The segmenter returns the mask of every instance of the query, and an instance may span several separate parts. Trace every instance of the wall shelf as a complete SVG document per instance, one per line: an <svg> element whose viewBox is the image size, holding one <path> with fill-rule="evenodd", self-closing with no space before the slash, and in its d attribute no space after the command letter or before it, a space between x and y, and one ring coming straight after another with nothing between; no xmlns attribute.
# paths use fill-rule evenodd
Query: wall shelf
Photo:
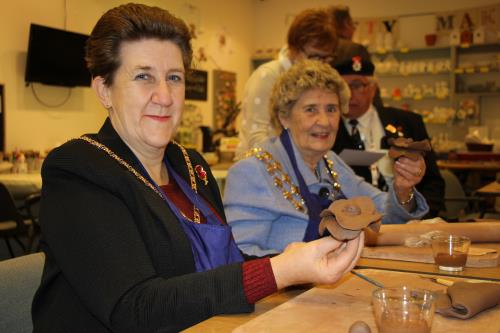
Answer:
<svg viewBox="0 0 500 333"><path fill-rule="evenodd" d="M484 44L473 44L469 46L466 47L462 46L455 46L455 47L460 54L474 53L491 53L500 52L500 44L498 43L486 43Z"/></svg>
<svg viewBox="0 0 500 333"><path fill-rule="evenodd" d="M456 93L456 96L460 98L467 97L483 97L494 96L492 97L500 96L500 91L496 92L464 92Z"/></svg>
<svg viewBox="0 0 500 333"><path fill-rule="evenodd" d="M472 44L468 45L448 46L433 46L421 48L403 48L394 50L378 50L371 52L372 55L376 55L381 56L392 54L407 54L426 53L430 53L435 54L443 52L450 52L451 49L456 49L460 53L472 53L485 52L489 53L494 52L500 52L500 43L486 43L484 44Z"/></svg>
<svg viewBox="0 0 500 333"><path fill-rule="evenodd" d="M475 69L472 71L468 70L464 70L463 72L457 69L453 73L457 75L493 75L498 75L500 72L499 70L494 70L488 69L488 71L482 71L479 69Z"/></svg>
<svg viewBox="0 0 500 333"><path fill-rule="evenodd" d="M395 99L391 97L383 97L382 99L384 100L396 102L405 102L414 101L416 102L428 100L439 101L449 101L450 97L442 98L427 96L425 96L421 98L406 97L402 97L399 99Z"/></svg>
<svg viewBox="0 0 500 333"><path fill-rule="evenodd" d="M413 73L406 75L393 72L395 67L391 67L393 73L377 73L381 88L385 88L389 93L398 87L402 91L410 84L417 86L432 86L438 81L446 81L449 89L449 97L442 99L434 97L424 97L420 99L410 98L393 99L392 97L383 98L383 102L396 106L408 106L422 114L428 114L438 108L452 108L457 111L464 107L471 107L463 99L470 98L475 100L479 112L474 118L466 119L476 125L480 123L480 113L486 98L495 98L500 97L500 91L495 90L500 86L500 65L496 59L500 50L500 43L484 44L465 46L455 46L435 47L401 50L395 50L383 53L373 52L372 56L384 61L390 56L395 58L399 63L406 62L431 62L435 65L441 61L449 62L450 71L444 71L436 73ZM464 92L471 88L484 85L486 87L490 86L491 91L477 92ZM438 124L438 126L446 126L454 123L455 119L449 117L446 123Z"/></svg>
<svg viewBox="0 0 500 333"><path fill-rule="evenodd" d="M450 48L449 46L446 46L442 47L434 47L418 48L408 49L410 48L405 48L389 50L377 50L371 53L374 55L382 56L385 55L393 54L397 55L406 54L427 53L432 52L430 53L448 52L449 54Z"/></svg>
<svg viewBox="0 0 500 333"><path fill-rule="evenodd" d="M401 74L397 73L376 73L376 76L382 78L404 78L416 76L445 76L451 74L449 73L451 72L447 71L445 72L441 72L433 73L429 72L419 73Z"/></svg>

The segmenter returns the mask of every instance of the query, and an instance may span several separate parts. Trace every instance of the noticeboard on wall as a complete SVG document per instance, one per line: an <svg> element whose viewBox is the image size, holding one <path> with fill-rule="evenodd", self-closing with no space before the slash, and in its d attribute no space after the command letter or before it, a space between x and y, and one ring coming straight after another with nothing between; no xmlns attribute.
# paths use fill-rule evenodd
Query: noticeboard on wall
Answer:
<svg viewBox="0 0 500 333"><path fill-rule="evenodd" d="M200 70L190 70L187 75L186 78L185 95L185 99L190 100L198 100L205 101L207 100L208 80L208 72Z"/></svg>

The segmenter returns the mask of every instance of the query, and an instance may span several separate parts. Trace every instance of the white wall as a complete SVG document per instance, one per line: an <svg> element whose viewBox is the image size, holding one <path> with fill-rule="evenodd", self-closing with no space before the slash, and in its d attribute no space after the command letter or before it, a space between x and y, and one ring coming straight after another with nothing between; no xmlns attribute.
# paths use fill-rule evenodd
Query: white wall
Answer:
<svg viewBox="0 0 500 333"><path fill-rule="evenodd" d="M49 104L57 104L64 100L70 91L71 95L67 103L59 107L53 108L44 106L35 99L30 87L25 87L24 78L26 55L30 22L82 33L89 34L97 19L107 10L121 3L125 3L130 1L104 0L65 0L16 0L14 1L3 1L0 13L0 82L5 88L5 116L6 150L23 149L44 150L84 133L97 131L106 116L106 112L98 103L91 88L75 88L71 89L35 84L34 87L41 100ZM209 87L208 102L195 102L204 111L204 124L211 125L212 119L211 71L216 68L237 72L237 95L241 96L244 84L249 75L251 55L253 48L254 0L202 0L192 1L191 5L182 0L149 0L140 2L165 8L184 19L194 21L201 30L199 38L193 42L194 50L203 45L211 57L208 62L200 64L197 68L209 71ZM228 43L226 48L218 48L217 37L222 32L226 34Z"/></svg>
<svg viewBox="0 0 500 333"><path fill-rule="evenodd" d="M448 11L467 8L471 8L494 4L498 4L499 0L342 0L338 1L326 0L311 0L307 1L301 0L255 0L255 17L257 24L255 25L256 49L264 49L280 47L285 44L288 27L295 15L304 9L316 7L324 7L337 4L340 4L349 6L351 15L355 18L372 17L380 17L410 15Z"/></svg>
<svg viewBox="0 0 500 333"><path fill-rule="evenodd" d="M61 28L65 26L68 30L89 34L97 19L108 9L129 0L14 0L3 1L0 13L0 83L5 85L6 150L10 151L16 148L44 150L86 132L96 132L106 115L90 88L76 88L71 90L71 97L63 106L55 108L45 107L35 100L30 88L24 87L24 74L29 27L30 22ZM195 102L204 112L204 124L212 125L211 69L217 68L237 72L237 97L241 99L245 82L250 72L250 58L257 48L279 47L284 44L287 27L293 15L308 7L321 7L341 2L326 0L187 0L146 0L141 2L166 8L175 14L189 21L194 21L201 29L201 35L193 43L195 52L200 45L204 47L212 58L198 67L209 71L209 87L208 102ZM352 15L356 17L377 17L435 12L481 6L498 3L492 0L385 0L353 0L342 2L351 8ZM66 88L53 87L36 84L35 88L43 101L55 105L63 100L68 92ZM217 46L217 37L222 31L228 36L228 47L222 49Z"/></svg>

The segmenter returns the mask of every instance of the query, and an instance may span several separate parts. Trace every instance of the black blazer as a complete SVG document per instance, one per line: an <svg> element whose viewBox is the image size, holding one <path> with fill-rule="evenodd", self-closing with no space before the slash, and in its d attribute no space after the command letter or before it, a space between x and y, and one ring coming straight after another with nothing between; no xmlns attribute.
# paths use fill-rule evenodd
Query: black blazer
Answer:
<svg viewBox="0 0 500 333"><path fill-rule="evenodd" d="M404 137L411 138L416 141L425 139L429 139L429 137L421 116L415 113L391 107L385 107L381 108L377 108L377 111L387 136L395 136L384 128L388 125L391 124L401 132L403 133ZM430 208L429 214L426 217L434 217L438 215L439 210L443 209L444 191L444 181L440 174L436 161L436 156L433 150L425 155L426 172L422 180L416 187L421 194L425 197ZM345 126L343 121L340 121L335 143L332 150L338 154L344 149L356 149L349 133ZM353 167L354 171L371 183L371 175L369 167ZM382 149L388 149L386 140L383 138L381 144Z"/></svg>
<svg viewBox="0 0 500 333"><path fill-rule="evenodd" d="M247 303L243 290L241 264L228 265L202 273L196 273L190 244L175 216L162 199L135 176L101 150L81 140L72 140L51 152L44 163L42 171L43 183L40 216L43 237L42 246L46 259L42 280L33 302L32 311L35 332L171 332L178 331L217 314L226 313L251 312L254 306ZM108 119L97 135L88 135L108 147L137 170L141 170L132 153L116 133ZM200 164L207 172L210 184L206 185L197 177L198 191L216 210L225 221L222 202L216 182L201 155L188 149L193 166ZM182 153L176 145L170 144L165 151L173 168L184 178L189 180L188 171Z"/></svg>

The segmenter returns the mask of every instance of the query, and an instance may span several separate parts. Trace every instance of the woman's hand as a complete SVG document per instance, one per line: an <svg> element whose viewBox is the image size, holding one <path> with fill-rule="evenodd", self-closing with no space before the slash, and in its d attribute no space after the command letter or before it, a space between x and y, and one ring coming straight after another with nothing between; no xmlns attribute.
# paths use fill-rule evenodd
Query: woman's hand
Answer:
<svg viewBox="0 0 500 333"><path fill-rule="evenodd" d="M279 289L292 285L306 283L333 283L337 281L346 273L353 269L361 254L364 243L364 234L362 231L357 238L346 242L341 242L336 240L331 237L326 237L307 243L293 243L288 246L283 253L270 259L277 285Z"/></svg>
<svg viewBox="0 0 500 333"><path fill-rule="evenodd" d="M394 164L394 189L399 201L403 202L407 201L410 196L412 192L413 187L421 181L425 173L426 169L425 161L421 155L417 160L413 160L409 158L403 156L403 157L398 158Z"/></svg>

